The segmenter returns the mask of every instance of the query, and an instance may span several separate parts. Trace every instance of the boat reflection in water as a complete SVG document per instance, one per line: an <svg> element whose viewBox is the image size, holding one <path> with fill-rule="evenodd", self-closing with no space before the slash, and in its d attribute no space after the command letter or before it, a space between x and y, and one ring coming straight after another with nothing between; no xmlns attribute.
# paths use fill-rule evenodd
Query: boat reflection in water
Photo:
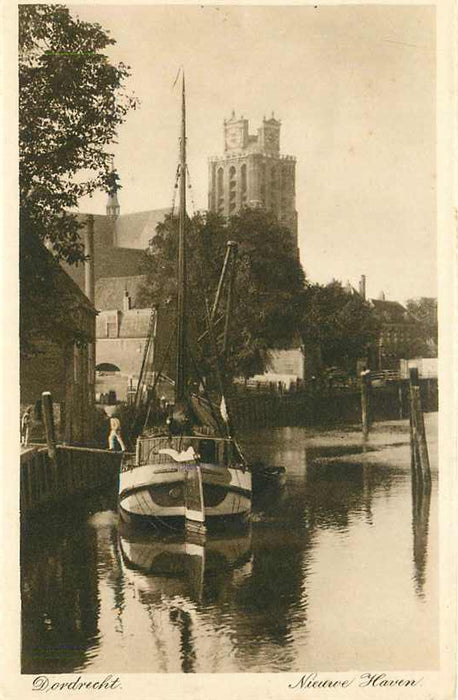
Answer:
<svg viewBox="0 0 458 700"><path fill-rule="evenodd" d="M132 528L124 523L120 523L119 534L119 545L126 576L131 578L139 592L147 595L149 603L158 596L188 596L195 601L200 601L204 598L205 586L208 582L214 594L219 573L225 573L224 581L228 572L242 568L251 562L251 525L226 533L215 532L205 537L195 534L153 534Z"/></svg>

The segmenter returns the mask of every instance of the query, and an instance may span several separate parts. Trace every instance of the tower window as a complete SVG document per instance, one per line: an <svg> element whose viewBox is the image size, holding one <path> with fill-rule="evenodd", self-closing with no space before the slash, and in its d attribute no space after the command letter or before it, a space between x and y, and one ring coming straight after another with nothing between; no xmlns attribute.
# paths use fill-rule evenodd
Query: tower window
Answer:
<svg viewBox="0 0 458 700"><path fill-rule="evenodd" d="M217 177L217 189L218 197L220 200L223 196L223 181L224 173L223 168L219 168L218 170Z"/></svg>
<svg viewBox="0 0 458 700"><path fill-rule="evenodd" d="M232 165L229 170L229 187L230 197L232 200L235 196L236 182L236 168Z"/></svg>
<svg viewBox="0 0 458 700"><path fill-rule="evenodd" d="M247 168L246 164L243 164L241 168L241 188L242 192L245 192L247 187Z"/></svg>

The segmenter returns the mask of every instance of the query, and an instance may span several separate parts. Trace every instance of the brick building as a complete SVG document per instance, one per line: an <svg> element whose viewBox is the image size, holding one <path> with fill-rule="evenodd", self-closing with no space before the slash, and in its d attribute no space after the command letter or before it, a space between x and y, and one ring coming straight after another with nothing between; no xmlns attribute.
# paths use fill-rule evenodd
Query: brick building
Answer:
<svg viewBox="0 0 458 700"><path fill-rule="evenodd" d="M297 222L297 213L295 207L295 173L296 159L292 156L280 154L280 136L281 122L273 117L264 119L255 136L249 133L249 122L243 116L237 119L233 111L231 118L224 121L224 155L209 158L209 185L208 206L209 210L228 216L236 213L245 206L260 207L273 211L281 223L290 229L293 243L296 250L298 237Z"/></svg>
<svg viewBox="0 0 458 700"><path fill-rule="evenodd" d="M61 338L49 331L49 319L40 331L40 315L36 314L36 324L33 341L37 352L21 359L20 370L20 398L21 406L36 405L40 400L43 391L50 391L56 406L56 415L60 438L68 443L85 443L92 440L94 427L95 375L94 360L95 328L96 310L87 297L63 269L56 266L51 254L37 241L35 255L40 255L45 266L49 266L49 275L53 275L54 286L62 307L67 316L67 325L70 332L82 339L78 342L71 340L63 342Z"/></svg>
<svg viewBox="0 0 458 700"><path fill-rule="evenodd" d="M372 366L380 370L385 369L398 369L402 358L408 358L411 354L413 348L416 341L421 334L421 328L417 319L399 302L386 300L382 291L378 299L372 299L368 300L380 325L380 329L377 346L372 349Z"/></svg>
<svg viewBox="0 0 458 700"><path fill-rule="evenodd" d="M78 220L84 224L80 233L85 245L85 252L91 263L94 306L97 310L95 361L98 370L96 376L96 393L115 391L117 397L125 401L129 386L134 386L140 369L151 316L151 309L140 308L137 297L143 279L142 272L145 251L156 232L156 226L169 213L170 209L160 209L121 215L117 194L112 192L108 197L105 215L78 214ZM87 265L64 265L67 273L83 292L88 292Z"/></svg>
<svg viewBox="0 0 458 700"><path fill-rule="evenodd" d="M115 391L117 399L126 400L129 387L134 387L139 375L146 342L150 328L151 309L139 308L137 300L139 289L143 280L143 276L102 278L97 281L95 296L98 313L96 327L97 344L96 349L96 372L97 394Z"/></svg>
<svg viewBox="0 0 458 700"><path fill-rule="evenodd" d="M378 298L366 298L366 277L362 274L357 291L348 281L344 289L350 294L358 294L366 301L372 309L379 326L378 339L369 349L367 361L370 368L375 370L392 369L398 369L400 365L400 360L411 357L415 349L415 345L422 334L422 327L418 320L400 302L387 300L383 291L381 291Z"/></svg>
<svg viewBox="0 0 458 700"><path fill-rule="evenodd" d="M154 350L154 369L160 369L167 374L174 373L170 358L164 365L164 358L168 348L172 357L173 348L169 348L170 338L173 334L175 319L174 311L169 311L165 308L160 309L155 317L155 312L150 308L144 308L140 303L140 291L145 279L143 275L129 277L103 278L96 283L95 294L96 305L99 310L97 318L96 331L97 344L96 349L96 391L98 395L114 391L117 399L126 401L129 389L135 389L139 377L147 339L150 333L155 337Z"/></svg>

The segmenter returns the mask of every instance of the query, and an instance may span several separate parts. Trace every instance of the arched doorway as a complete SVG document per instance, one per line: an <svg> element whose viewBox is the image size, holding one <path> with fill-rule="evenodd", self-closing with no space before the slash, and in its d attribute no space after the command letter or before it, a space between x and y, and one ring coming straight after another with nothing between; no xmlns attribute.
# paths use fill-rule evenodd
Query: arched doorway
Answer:
<svg viewBox="0 0 458 700"><path fill-rule="evenodd" d="M97 365L96 366L96 371L99 372L120 372L120 368L114 364L108 363L104 362L106 363L101 363Z"/></svg>

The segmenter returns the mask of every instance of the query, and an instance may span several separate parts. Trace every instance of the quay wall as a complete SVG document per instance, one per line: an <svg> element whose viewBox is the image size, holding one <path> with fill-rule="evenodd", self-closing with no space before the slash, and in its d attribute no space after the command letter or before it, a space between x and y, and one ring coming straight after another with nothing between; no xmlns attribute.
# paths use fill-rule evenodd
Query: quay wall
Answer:
<svg viewBox="0 0 458 700"><path fill-rule="evenodd" d="M20 504L21 518L25 519L29 514L98 489L116 485L118 477L121 458L121 453L98 449L69 446L56 446L56 458L51 460L46 447L36 445L25 449L22 453L20 459Z"/></svg>
<svg viewBox="0 0 458 700"><path fill-rule="evenodd" d="M343 423L361 423L361 393L358 389L336 390L327 391L300 390L288 392L245 391L241 390L234 393L229 402L233 418L237 428L243 428L281 425L325 425ZM403 381L382 387L373 387L370 394L372 419L376 421L403 419L409 415L408 382ZM438 399L437 380L420 380L422 406L424 411L436 411L438 407Z"/></svg>

